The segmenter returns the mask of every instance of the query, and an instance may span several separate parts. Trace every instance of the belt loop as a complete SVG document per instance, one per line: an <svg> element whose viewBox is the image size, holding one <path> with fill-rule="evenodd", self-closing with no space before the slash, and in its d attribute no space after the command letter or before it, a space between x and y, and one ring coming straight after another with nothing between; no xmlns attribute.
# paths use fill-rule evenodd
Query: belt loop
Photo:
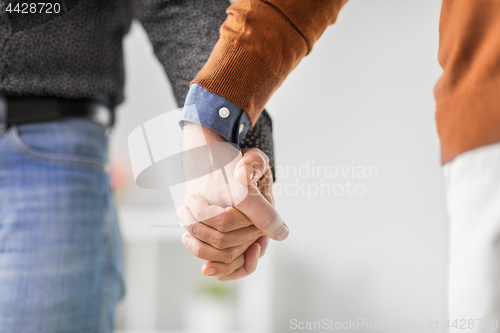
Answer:
<svg viewBox="0 0 500 333"><path fill-rule="evenodd" d="M0 94L0 135L5 133L7 130L8 124L7 111L8 113L7 101L6 97L4 95Z"/></svg>

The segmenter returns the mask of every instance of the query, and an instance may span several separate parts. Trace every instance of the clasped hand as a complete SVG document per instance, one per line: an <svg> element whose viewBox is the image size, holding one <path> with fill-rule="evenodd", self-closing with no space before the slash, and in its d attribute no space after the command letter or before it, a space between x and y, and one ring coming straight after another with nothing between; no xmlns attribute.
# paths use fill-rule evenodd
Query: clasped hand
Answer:
<svg viewBox="0 0 500 333"><path fill-rule="evenodd" d="M278 240L284 240L288 235L288 228L274 208L274 200L272 194L272 176L267 156L257 148L242 150L243 157L236 166L234 172L234 177L239 183L248 185L248 193L243 201L239 203L234 207L223 207L211 204L203 197L194 193L185 197L185 206L177 210L177 216L188 231L182 236L182 241L192 254L207 261L202 268L203 274L216 277L220 281L239 279L252 273L256 269L258 260L265 252L268 244L269 237Z"/></svg>

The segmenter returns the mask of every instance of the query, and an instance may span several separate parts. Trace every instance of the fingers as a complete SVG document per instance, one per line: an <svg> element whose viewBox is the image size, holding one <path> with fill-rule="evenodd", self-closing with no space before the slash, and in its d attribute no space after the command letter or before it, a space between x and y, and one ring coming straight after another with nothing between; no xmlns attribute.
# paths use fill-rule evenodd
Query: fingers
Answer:
<svg viewBox="0 0 500 333"><path fill-rule="evenodd" d="M241 267L245 264L245 256L246 255L242 254L232 262L228 264L210 261L204 264L202 268L202 271L204 275L217 277L226 275L230 274Z"/></svg>
<svg viewBox="0 0 500 333"><path fill-rule="evenodd" d="M219 206L214 205L210 205L202 196L191 194L185 197L185 205L189 208L192 214L196 220L201 221L209 219L225 212L226 210Z"/></svg>
<svg viewBox="0 0 500 333"><path fill-rule="evenodd" d="M271 169L269 168L264 175L264 176L261 177L257 183L257 187L259 191L270 204L274 207L275 205L272 189L273 187L273 179Z"/></svg>
<svg viewBox="0 0 500 333"><path fill-rule="evenodd" d="M255 255L255 249L251 246L246 250L245 254L240 256L231 263L227 264L215 262L206 262L202 268L202 273L208 276L222 277L228 275L232 273L241 267L243 267L246 261L245 259L245 255L248 255L249 262L246 269L241 269L241 271L231 276L227 277L228 280L236 279L241 278L247 275L251 274L251 272L255 271L258 259L264 255L268 245L269 238L267 236L263 236L258 239L254 242L260 245L260 252L256 260L254 257ZM222 281L224 280L218 279Z"/></svg>
<svg viewBox="0 0 500 333"><path fill-rule="evenodd" d="M261 246L260 254L259 258L263 256L265 253L267 249L269 241L269 238L266 236L262 236L258 238L256 242L257 243Z"/></svg>
<svg viewBox="0 0 500 333"><path fill-rule="evenodd" d="M195 219L195 218L190 211L188 207L184 206L180 208L179 209L176 214L178 219L185 228L189 230L189 227L194 224L198 223L199 221Z"/></svg>
<svg viewBox="0 0 500 333"><path fill-rule="evenodd" d="M230 232L239 229L254 225L253 224L252 221L246 216L238 210L232 207L226 208L224 213L216 216L207 220L201 222L221 232Z"/></svg>
<svg viewBox="0 0 500 333"><path fill-rule="evenodd" d="M269 168L269 160L266 154L259 149L255 148L249 149L242 149L243 155L242 159L238 162L235 168L234 175L235 179L243 185L247 185L255 183L264 175Z"/></svg>
<svg viewBox="0 0 500 333"><path fill-rule="evenodd" d="M261 194L258 187L254 184L248 186L248 194L245 199L236 205L237 210L232 208L226 209L214 205L210 205L203 197L192 194L186 197L185 202L195 219L208 225L221 232L226 232L248 226L253 224L271 238L280 241L286 239L289 233L289 229L273 206L272 194L267 198ZM267 177L272 185L270 171L266 169ZM192 219L190 223L183 221L184 225L192 224Z"/></svg>
<svg viewBox="0 0 500 333"><path fill-rule="evenodd" d="M202 197L194 194L187 196L185 201L195 220L201 221L205 224L221 232L227 232L246 227L253 224L265 234L271 238L280 241L286 239L289 233L288 228L276 210L260 192L256 185L250 185L248 188L248 194L245 199L236 206L237 209L231 208L225 209L219 206L209 205L207 201ZM185 226L192 225L194 221L187 213L187 209L181 208L178 213L179 217Z"/></svg>
<svg viewBox="0 0 500 333"><path fill-rule="evenodd" d="M260 245L258 243L254 243L249 247L245 253L245 261L244 265L229 274L217 277L218 281L223 281L234 280L242 278L253 273L256 269L261 249Z"/></svg>
<svg viewBox="0 0 500 333"><path fill-rule="evenodd" d="M189 204L188 207L182 207L178 210L177 215L180 221L187 227L199 221L208 226L225 233L253 225L252 221L242 213L236 209L229 207L225 209L217 206L210 206L203 197L191 194L192 195L187 196L185 201Z"/></svg>
<svg viewBox="0 0 500 333"><path fill-rule="evenodd" d="M214 261L223 263L228 264L234 261L238 257L245 252L250 245L254 242L254 240L238 246L226 249L220 250L213 247L212 246L201 241L189 233L185 233L182 237L183 244L187 247L189 251L197 257L204 260L210 261Z"/></svg>
<svg viewBox="0 0 500 333"><path fill-rule="evenodd" d="M235 207L246 216L258 228L271 238L280 241L286 239L288 236L289 232L288 228L274 207L267 201L265 197L261 195L257 187L251 184L248 188L248 194L246 198Z"/></svg>
<svg viewBox="0 0 500 333"><path fill-rule="evenodd" d="M229 232L221 232L202 223L196 223L190 225L187 229L191 235L217 249L221 250L241 245L251 241L254 241L263 235L262 231L254 226L250 226Z"/></svg>

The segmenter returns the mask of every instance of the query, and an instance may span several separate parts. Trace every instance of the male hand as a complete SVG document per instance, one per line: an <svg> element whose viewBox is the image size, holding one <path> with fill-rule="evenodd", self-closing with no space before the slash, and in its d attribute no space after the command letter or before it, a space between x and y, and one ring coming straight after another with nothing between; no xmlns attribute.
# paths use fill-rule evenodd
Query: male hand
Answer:
<svg viewBox="0 0 500 333"><path fill-rule="evenodd" d="M253 272L257 265L258 258L263 255L267 247L268 239L246 216L233 207L223 208L219 206L210 205L203 197L196 195L189 195L186 199L187 206L182 208L178 212L178 217L185 224L188 231L182 237L183 244L196 256L208 261L202 268L202 272L206 275L217 277L221 281L241 278Z"/></svg>
<svg viewBox="0 0 500 333"><path fill-rule="evenodd" d="M272 198L272 178L267 156L258 149L244 150L244 157L235 165L234 175L226 175L226 177L234 179L238 182L246 185L244 198L240 198L242 194L233 192L233 197L240 197L234 205L238 210L248 217L251 222L267 236L276 240L283 240L287 238L289 231L287 226L273 206L274 202ZM213 185L225 183L223 179L212 179L207 182L193 182L187 193L202 195L211 205L217 205L223 207L230 206L232 202L227 199L227 188ZM202 145L208 144L209 148L212 142L227 142L219 134L205 127L187 122L184 126L184 138L183 145L185 150ZM221 211L212 210L210 213L214 214ZM204 215L205 219L216 215ZM216 173L215 177L221 177L221 173ZM189 165L185 168L195 167Z"/></svg>
<svg viewBox="0 0 500 333"><path fill-rule="evenodd" d="M258 258L264 254L268 243L268 238L265 234L272 235L273 239L282 240L288 236L288 229L274 208L274 200L272 194L272 177L267 156L258 149L243 149L243 159L235 166L234 179L243 184L248 185L248 194L244 200L236 205L236 209L229 207L225 209L219 206L211 205L202 197L198 195L187 195L186 200L186 206L178 210L178 217L186 227L189 232L183 235L183 243L196 256L209 261L202 268L203 273L207 275L216 276L220 281L237 279L250 274L254 271L257 265ZM200 132L193 126L186 131L185 126L184 146L186 150L199 145L203 142L225 141L222 137L207 128L203 128L204 137L200 137Z"/></svg>

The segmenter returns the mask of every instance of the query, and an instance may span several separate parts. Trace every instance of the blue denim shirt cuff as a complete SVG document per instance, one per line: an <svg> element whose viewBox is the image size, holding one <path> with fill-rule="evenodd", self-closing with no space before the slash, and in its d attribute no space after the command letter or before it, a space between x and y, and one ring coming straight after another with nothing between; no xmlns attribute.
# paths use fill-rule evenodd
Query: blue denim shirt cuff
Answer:
<svg viewBox="0 0 500 333"><path fill-rule="evenodd" d="M251 123L246 112L227 99L217 94L208 91L197 84L192 84L187 95L185 102L185 107L181 113L179 123L182 128L184 122L189 121L209 128L218 133L228 141L239 145L245 137L250 127ZM187 107L192 105L196 107Z"/></svg>

